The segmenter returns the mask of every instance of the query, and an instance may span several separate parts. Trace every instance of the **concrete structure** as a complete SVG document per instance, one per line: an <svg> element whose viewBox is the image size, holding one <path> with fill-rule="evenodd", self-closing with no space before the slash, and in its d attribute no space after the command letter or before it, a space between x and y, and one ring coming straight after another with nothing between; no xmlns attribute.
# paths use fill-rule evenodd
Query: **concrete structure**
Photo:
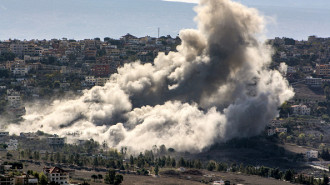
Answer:
<svg viewBox="0 0 330 185"><path fill-rule="evenodd" d="M268 136L272 136L272 135L276 134L276 130L271 128L268 128L267 130L267 134Z"/></svg>
<svg viewBox="0 0 330 185"><path fill-rule="evenodd" d="M297 71L295 68L295 67L288 66L287 69L287 73L290 73L288 74L292 73L296 73Z"/></svg>
<svg viewBox="0 0 330 185"><path fill-rule="evenodd" d="M276 133L281 133L282 132L287 133L287 128L276 128L275 131L276 129Z"/></svg>
<svg viewBox="0 0 330 185"><path fill-rule="evenodd" d="M305 80L305 84L312 87L321 87L322 85L322 78L317 78L307 77Z"/></svg>
<svg viewBox="0 0 330 185"><path fill-rule="evenodd" d="M18 141L15 139L10 139L7 143L6 141L7 147L6 149L9 151L17 150L18 145Z"/></svg>
<svg viewBox="0 0 330 185"><path fill-rule="evenodd" d="M316 74L320 76L330 76L330 63L328 64L317 64L316 67Z"/></svg>
<svg viewBox="0 0 330 185"><path fill-rule="evenodd" d="M68 184L69 176L69 175L68 171L62 169L58 167L54 167L50 168L45 167L43 170L44 173L47 177L49 182L54 182L60 184Z"/></svg>
<svg viewBox="0 0 330 185"><path fill-rule="evenodd" d="M314 159L318 158L318 151L312 150L308 151L306 153L306 158L311 159L313 159L316 158Z"/></svg>
<svg viewBox="0 0 330 185"><path fill-rule="evenodd" d="M86 75L85 80L86 85L95 85L96 81L95 77L93 76L87 76Z"/></svg>
<svg viewBox="0 0 330 185"><path fill-rule="evenodd" d="M291 106L291 107L293 114L300 115L310 115L310 108L309 108L305 105L295 105Z"/></svg>
<svg viewBox="0 0 330 185"><path fill-rule="evenodd" d="M108 64L95 64L92 69L93 74L96 76L100 77L109 76L110 74L110 65Z"/></svg>
<svg viewBox="0 0 330 185"><path fill-rule="evenodd" d="M109 79L110 78L99 78L101 77L97 78L96 79L95 85L98 86L104 86L105 84Z"/></svg>
<svg viewBox="0 0 330 185"><path fill-rule="evenodd" d="M48 137L47 140L48 144L51 145L55 146L58 145L64 145L65 141L65 138L62 138L56 135L53 136L55 137Z"/></svg>
<svg viewBox="0 0 330 185"><path fill-rule="evenodd" d="M1 131L0 133L0 137L9 136L9 132L7 132Z"/></svg>
<svg viewBox="0 0 330 185"><path fill-rule="evenodd" d="M0 175L0 184L3 185L14 185L15 183L15 178L13 176L5 175Z"/></svg>

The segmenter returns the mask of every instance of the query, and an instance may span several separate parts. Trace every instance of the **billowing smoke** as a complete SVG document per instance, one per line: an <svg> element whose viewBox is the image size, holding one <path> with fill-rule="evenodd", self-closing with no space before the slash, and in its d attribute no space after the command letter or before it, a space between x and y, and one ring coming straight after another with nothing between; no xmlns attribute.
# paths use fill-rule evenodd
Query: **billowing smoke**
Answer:
<svg viewBox="0 0 330 185"><path fill-rule="evenodd" d="M272 49L256 37L262 35L264 21L255 9L248 8L229 0L202 0L196 9L198 30L189 29L179 32L183 43L177 47L178 52L171 52L167 55L161 52L152 64L142 64L138 62L126 64L118 70L117 74L112 75L108 83L103 87L96 86L89 90L84 91L83 96L69 100L56 100L50 105L39 109L35 108L28 109L24 121L17 125L11 124L6 128L12 133L41 130L50 133L55 133L63 136L75 132L81 135L69 138L92 139L101 142L106 141L109 146L116 147L126 146L134 151L142 151L146 149L151 149L153 145L171 147L179 151L199 152L217 142L222 142L235 137L246 137L256 135L263 131L267 123L278 114L277 107L294 95L293 90L289 87L288 83L277 70L270 70L268 66L271 61Z"/></svg>

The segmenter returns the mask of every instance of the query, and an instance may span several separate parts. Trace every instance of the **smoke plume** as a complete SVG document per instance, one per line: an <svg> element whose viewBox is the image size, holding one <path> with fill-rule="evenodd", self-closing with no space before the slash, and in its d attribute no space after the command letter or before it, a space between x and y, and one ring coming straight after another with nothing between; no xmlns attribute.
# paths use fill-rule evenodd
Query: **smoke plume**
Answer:
<svg viewBox="0 0 330 185"><path fill-rule="evenodd" d="M109 146L116 147L126 146L135 151L142 151L146 149L151 149L153 145L171 147L179 151L200 152L216 142L222 142L235 137L246 137L260 134L264 129L267 123L278 114L277 108L285 101L291 98L294 94L288 83L277 70L272 70L268 67L271 61L272 49L257 37L263 34L264 20L255 9L245 7L238 3L227 0L202 0L196 8L198 29L188 29L180 31L180 37L183 43L177 47L177 52L170 52L169 54L159 53L153 64L142 64L138 61L127 64L118 69L118 73L113 75L104 87L96 86L89 90L84 91L83 96L69 100L58 100L41 109L29 107L25 120L18 125L14 124L7 125L7 129L12 133L41 130L50 133L54 133L73 139L93 139L100 142L106 141ZM78 133L79 136L67 136L68 133Z"/></svg>

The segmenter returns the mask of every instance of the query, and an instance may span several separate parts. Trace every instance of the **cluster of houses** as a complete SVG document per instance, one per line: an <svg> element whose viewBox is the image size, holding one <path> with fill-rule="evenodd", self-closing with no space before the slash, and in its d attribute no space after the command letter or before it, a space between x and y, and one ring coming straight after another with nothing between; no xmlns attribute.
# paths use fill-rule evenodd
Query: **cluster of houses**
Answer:
<svg viewBox="0 0 330 185"><path fill-rule="evenodd" d="M284 120L271 120L267 127L266 132L268 136L272 136L276 134L283 133L287 133L287 128L283 127L282 124L286 121ZM307 159L317 159L319 156L319 152L315 150L309 150L304 153L306 154L304 154Z"/></svg>
<svg viewBox="0 0 330 185"><path fill-rule="evenodd" d="M269 41L276 47L280 48L274 60L277 62L285 62L288 64L287 71L287 77L290 81L295 82L302 80L304 80L306 85L311 87L318 88L322 87L322 84L326 83L330 81L330 48L329 46L330 42L330 38L320 38L315 36L311 36L306 40L302 40L300 41L287 38L276 38ZM298 79L296 73L303 74L304 78L302 79Z"/></svg>
<svg viewBox="0 0 330 185"><path fill-rule="evenodd" d="M28 132L30 133L20 133L20 136L10 136L9 133L10 132L2 131L0 133L0 144L4 144L6 146L1 150L14 151L18 149L19 141L20 140L23 142L29 140L35 140L33 141L45 139L47 140L47 144L52 147L61 146L63 146L66 142L66 138L62 137L60 137L57 135L56 134L51 136L41 137L34 133Z"/></svg>
<svg viewBox="0 0 330 185"><path fill-rule="evenodd" d="M35 185L39 184L38 180L39 179L34 176L23 172L23 165L21 164L15 164L15 165L8 163L10 164L4 164L0 165L0 184L3 185ZM66 185L70 184L69 181L69 174L72 173L72 170L65 170L58 167L44 167L42 172L46 175L48 183L52 183L62 185ZM13 175L12 173L8 173L14 170L19 171L21 175Z"/></svg>
<svg viewBox="0 0 330 185"><path fill-rule="evenodd" d="M46 40L12 40L0 41L0 98L7 92L6 99L8 103L6 110L9 114L19 117L25 114L25 109L21 102L22 97L29 97L38 99L43 97L45 90L40 81L46 79L53 74L59 74L61 77L55 77L50 79L56 84L54 88L50 88L51 91L60 90L81 92L81 90L95 86L102 86L107 82L112 74L117 72L117 68L127 63L138 60L142 63L152 63L155 57L161 52L167 53L176 50L176 46L182 41L178 38L173 38L170 36L157 38L148 36L139 38L127 33L119 39L111 39L107 37L102 41L100 38L80 40L66 39L67 38ZM8 58L1 62L1 55L8 55L8 53L14 54L14 58ZM75 75L80 81L72 81L70 75ZM8 75L1 76L4 70ZM19 88L12 90L15 86Z"/></svg>

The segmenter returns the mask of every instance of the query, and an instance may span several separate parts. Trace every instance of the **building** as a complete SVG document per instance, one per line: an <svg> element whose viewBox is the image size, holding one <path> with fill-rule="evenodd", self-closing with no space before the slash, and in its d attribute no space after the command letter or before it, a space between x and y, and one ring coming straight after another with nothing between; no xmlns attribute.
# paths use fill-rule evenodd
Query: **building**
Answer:
<svg viewBox="0 0 330 185"><path fill-rule="evenodd" d="M0 133L0 137L4 137L9 136L9 132L7 132L1 131Z"/></svg>
<svg viewBox="0 0 330 185"><path fill-rule="evenodd" d="M317 78L307 77L305 80L305 84L312 87L321 87L322 85L322 78Z"/></svg>
<svg viewBox="0 0 330 185"><path fill-rule="evenodd" d="M281 120L276 120L274 119L269 122L269 126L275 127L279 127L283 125L281 124L285 121Z"/></svg>
<svg viewBox="0 0 330 185"><path fill-rule="evenodd" d="M276 128L270 127L268 127L267 131L267 135L270 136L280 133L285 132L283 133L287 133L287 128L281 127Z"/></svg>
<svg viewBox="0 0 330 185"><path fill-rule="evenodd" d="M25 133L21 132L20 135L21 138L23 138L31 140L39 140L39 137L36 133L30 132Z"/></svg>
<svg viewBox="0 0 330 185"><path fill-rule="evenodd" d="M26 175L21 175L23 176L15 176L15 185L37 185L38 183L38 179L32 176L33 177L30 177Z"/></svg>
<svg viewBox="0 0 330 185"><path fill-rule="evenodd" d="M110 74L110 65L108 64L95 64L92 69L92 73L96 76L100 77L109 76Z"/></svg>
<svg viewBox="0 0 330 185"><path fill-rule="evenodd" d="M295 105L291 106L291 107L293 114L300 115L310 115L310 108L309 108L305 105Z"/></svg>
<svg viewBox="0 0 330 185"><path fill-rule="evenodd" d="M85 80L86 85L91 86L95 85L96 81L95 77L93 76L87 76L86 75Z"/></svg>
<svg viewBox="0 0 330 185"><path fill-rule="evenodd" d="M50 168L44 167L43 171L44 173L47 177L49 182L54 182L60 184L68 184L69 176L69 175L68 171L62 169L58 167L54 167Z"/></svg>
<svg viewBox="0 0 330 185"><path fill-rule="evenodd" d="M225 182L222 180L218 181L214 181L213 184L214 185L225 185Z"/></svg>
<svg viewBox="0 0 330 185"><path fill-rule="evenodd" d="M276 133L283 133L281 132L287 133L287 128L275 128Z"/></svg>
<svg viewBox="0 0 330 185"><path fill-rule="evenodd" d="M308 151L306 153L306 158L310 159L314 159L318 158L318 151L312 150Z"/></svg>
<svg viewBox="0 0 330 185"><path fill-rule="evenodd" d="M13 107L16 107L21 105L21 99L20 95L8 95L7 98L9 105Z"/></svg>
<svg viewBox="0 0 330 185"><path fill-rule="evenodd" d="M330 74L330 64L317 64L316 67L316 74L320 76L329 76Z"/></svg>
<svg viewBox="0 0 330 185"><path fill-rule="evenodd" d="M104 86L105 85L108 80L109 82L109 78L99 78L101 77L97 78L96 79L95 85L98 86Z"/></svg>
<svg viewBox="0 0 330 185"><path fill-rule="evenodd" d="M288 74L292 73L296 73L297 71L295 68L295 67L288 66L287 68L287 72Z"/></svg>
<svg viewBox="0 0 330 185"><path fill-rule="evenodd" d="M14 185L15 183L15 178L13 176L5 175L0 175L0 184L3 185Z"/></svg>
<svg viewBox="0 0 330 185"><path fill-rule="evenodd" d="M48 137L47 140L48 144L51 145L56 146L60 145L64 145L65 141L65 138L62 138L56 135L53 136L55 137Z"/></svg>
<svg viewBox="0 0 330 185"><path fill-rule="evenodd" d="M268 128L267 130L267 134L268 136L272 136L272 135L276 134L276 130L272 128Z"/></svg>
<svg viewBox="0 0 330 185"><path fill-rule="evenodd" d="M7 146L7 150L10 151L17 150L18 145L18 141L15 139L10 139L7 143L6 141Z"/></svg>

